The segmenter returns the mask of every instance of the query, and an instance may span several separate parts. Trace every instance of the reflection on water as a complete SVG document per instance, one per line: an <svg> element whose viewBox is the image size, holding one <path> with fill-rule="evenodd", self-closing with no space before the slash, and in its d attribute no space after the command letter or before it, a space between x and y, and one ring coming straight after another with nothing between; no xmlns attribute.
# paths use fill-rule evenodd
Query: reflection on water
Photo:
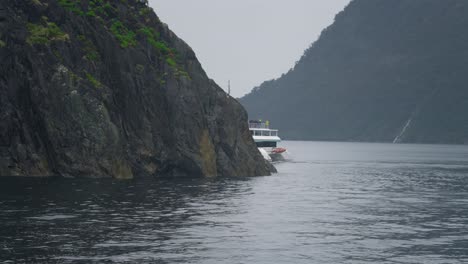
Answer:
<svg viewBox="0 0 468 264"><path fill-rule="evenodd" d="M88 263L92 262L143 263L466 263L468 259L468 147L450 146L285 142L294 161L278 164L279 174L271 177L206 180L201 179L157 180L125 182L106 180L41 179L0 179L0 263Z"/></svg>

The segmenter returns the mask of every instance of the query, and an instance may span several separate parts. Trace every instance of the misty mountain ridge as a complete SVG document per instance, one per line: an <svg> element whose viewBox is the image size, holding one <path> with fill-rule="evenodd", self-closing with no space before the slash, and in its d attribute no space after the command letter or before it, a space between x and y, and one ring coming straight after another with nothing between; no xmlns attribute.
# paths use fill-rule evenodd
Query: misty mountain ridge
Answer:
<svg viewBox="0 0 468 264"><path fill-rule="evenodd" d="M265 82L240 100L249 112L250 118L269 119L274 127L279 128L284 138L307 140L388 142L466 144L468 139L468 37L464 32L468 25L468 2L457 0L442 1L432 0L354 0L342 12L337 15L333 24L323 31L318 41L308 48L292 70L277 79Z"/></svg>

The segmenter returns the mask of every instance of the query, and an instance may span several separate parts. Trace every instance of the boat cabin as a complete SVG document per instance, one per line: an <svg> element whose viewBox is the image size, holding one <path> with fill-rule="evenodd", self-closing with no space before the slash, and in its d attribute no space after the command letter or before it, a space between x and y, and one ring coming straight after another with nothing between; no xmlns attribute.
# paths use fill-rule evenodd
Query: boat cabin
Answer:
<svg viewBox="0 0 468 264"><path fill-rule="evenodd" d="M277 148L277 143L281 141L278 135L278 130L274 129L270 129L269 125L269 121L253 120L249 120L249 129L256 144L260 148Z"/></svg>

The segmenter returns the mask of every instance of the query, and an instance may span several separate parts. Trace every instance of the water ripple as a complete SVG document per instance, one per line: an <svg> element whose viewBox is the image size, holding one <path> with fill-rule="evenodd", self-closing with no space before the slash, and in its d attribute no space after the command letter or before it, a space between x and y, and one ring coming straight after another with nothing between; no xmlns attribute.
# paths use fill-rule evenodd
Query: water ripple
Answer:
<svg viewBox="0 0 468 264"><path fill-rule="evenodd" d="M138 181L126 182L107 180L46 179L3 179L0 188L0 263L238 263L467 263L468 259L468 154L466 147L332 143L286 142L296 161L277 164L280 173L274 176L248 179L192 179Z"/></svg>

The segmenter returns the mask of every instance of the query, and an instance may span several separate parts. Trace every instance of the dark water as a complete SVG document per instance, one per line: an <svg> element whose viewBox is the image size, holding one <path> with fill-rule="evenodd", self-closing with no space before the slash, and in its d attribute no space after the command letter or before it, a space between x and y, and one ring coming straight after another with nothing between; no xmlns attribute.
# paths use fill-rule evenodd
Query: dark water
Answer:
<svg viewBox="0 0 468 264"><path fill-rule="evenodd" d="M33 180L0 179L0 263L258 263L468 263L468 146L442 146L285 142L294 161L277 165L280 173L274 176L246 179L191 180L132 182L63 179Z"/></svg>

